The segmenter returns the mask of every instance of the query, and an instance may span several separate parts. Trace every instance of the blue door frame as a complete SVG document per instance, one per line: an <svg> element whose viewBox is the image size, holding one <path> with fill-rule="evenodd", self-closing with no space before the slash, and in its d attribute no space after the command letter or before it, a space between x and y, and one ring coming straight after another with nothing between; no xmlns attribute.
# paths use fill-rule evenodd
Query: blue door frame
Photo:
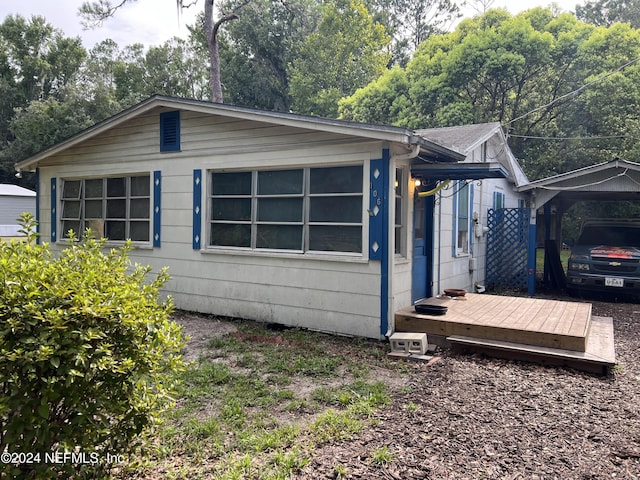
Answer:
<svg viewBox="0 0 640 480"><path fill-rule="evenodd" d="M413 235L412 278L412 302L432 296L433 270L433 231L434 209L434 196L423 197L419 197L416 192L414 196Z"/></svg>

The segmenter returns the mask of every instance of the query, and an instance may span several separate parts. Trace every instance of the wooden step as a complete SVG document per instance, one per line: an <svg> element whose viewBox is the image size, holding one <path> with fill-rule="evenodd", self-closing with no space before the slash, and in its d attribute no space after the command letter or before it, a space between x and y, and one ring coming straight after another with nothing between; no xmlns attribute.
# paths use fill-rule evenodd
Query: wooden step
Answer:
<svg viewBox="0 0 640 480"><path fill-rule="evenodd" d="M435 298L427 300L448 307L445 315L428 315L416 313L413 305L395 312L395 331L404 332L422 332L435 335L448 336L454 335L489 339L584 352L586 347L586 338L589 332L592 305L587 303L571 302L525 297L514 297L468 293L462 299L449 299Z"/></svg>
<svg viewBox="0 0 640 480"><path fill-rule="evenodd" d="M610 368L616 365L613 326L613 318L592 316L590 331L587 339L585 352L524 344L497 340L457 335L448 336L447 340L451 345L460 350L484 353L489 356L529 361L550 365L564 366L594 373L607 374Z"/></svg>

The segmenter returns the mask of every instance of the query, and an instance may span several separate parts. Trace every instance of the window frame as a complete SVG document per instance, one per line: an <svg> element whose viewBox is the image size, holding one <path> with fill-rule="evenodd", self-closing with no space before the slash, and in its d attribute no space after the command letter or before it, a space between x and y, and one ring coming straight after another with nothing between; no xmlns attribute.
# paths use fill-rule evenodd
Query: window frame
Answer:
<svg viewBox="0 0 640 480"><path fill-rule="evenodd" d="M455 189L453 205L453 255L456 257L467 256L471 254L471 241L470 237L471 227L472 196L471 187L471 183L464 180L458 180L455 185ZM466 189L466 202L460 202L462 198L461 192ZM461 210L461 203L465 203L466 209L466 217ZM463 223L466 227L465 231L460 228ZM464 237L460 237L463 232L465 233ZM465 239L461 245L462 238Z"/></svg>
<svg viewBox="0 0 640 480"><path fill-rule="evenodd" d="M268 253L306 255L318 255L363 256L366 248L364 231L365 205L366 198L365 193L364 166L361 162L344 165L315 165L311 166L256 169L211 169L207 171L207 184L206 251L223 251L228 250L257 253ZM334 169L358 167L361 179L353 184L357 191L339 192L312 192L312 171L323 169ZM314 199L329 199L357 197L359 204L357 222L322 220L312 220L312 211ZM357 251L349 251L325 249L312 249L314 227L322 228L343 227L359 228ZM296 226L302 228L300 248L280 248L272 246L258 246L258 231L261 225L286 226ZM259 176L267 172L282 172L285 171L302 171L302 191L294 193L259 193ZM300 221L270 220L258 219L260 200L283 199L297 199L302 199L302 215ZM251 199L251 207L250 220L214 219L214 203L217 198L240 198ZM220 195L214 193L215 175L226 173L251 173L251 194L236 195L232 194ZM213 230L216 223L234 225L249 225L251 232L249 246L213 244ZM356 241L352 243L354 250ZM317 238L321 238L320 233Z"/></svg>
<svg viewBox="0 0 640 480"><path fill-rule="evenodd" d="M407 258L407 222L408 180L407 168L398 166L395 170L394 200L394 255L399 258Z"/></svg>
<svg viewBox="0 0 640 480"><path fill-rule="evenodd" d="M108 244L122 245L130 238L133 245L144 246L151 246L153 242L153 236L154 218L153 214L154 200L153 175L149 172L136 172L131 173L103 176L73 177L62 177L61 182L61 192L59 199L60 216L56 221L62 233L62 239L68 238L67 233L72 227L67 228L64 222L78 222L78 229L73 231L77 237L81 238L87 228L91 228L93 235L97 238L106 238ZM107 237L108 222L124 222L124 239L114 239ZM147 238L143 240L137 240L131 239L131 230L132 224L143 224L147 224ZM109 195L108 184L110 179L120 179L124 179L124 195ZM148 184L145 194L133 194L132 189L132 178L146 177ZM141 200L147 200L146 216L132 216L132 203ZM109 200L113 205L118 201L124 201L125 216L114 216L109 214ZM86 186L87 182L95 182L101 180L101 195L87 197ZM87 203L92 201L94 205L100 200L100 215L87 216ZM78 182L78 194L74 197L66 197L66 186L74 182ZM77 202L78 206L77 216L72 216L65 212L68 202ZM62 240L58 236L57 241Z"/></svg>

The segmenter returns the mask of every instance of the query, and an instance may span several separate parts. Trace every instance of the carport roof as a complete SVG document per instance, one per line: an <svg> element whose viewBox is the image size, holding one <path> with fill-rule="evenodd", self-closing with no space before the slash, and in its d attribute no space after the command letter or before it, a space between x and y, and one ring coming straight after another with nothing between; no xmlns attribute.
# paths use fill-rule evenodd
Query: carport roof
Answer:
<svg viewBox="0 0 640 480"><path fill-rule="evenodd" d="M594 200L598 199L615 200L640 200L640 164L617 158L611 161L597 164L521 185L517 190L521 192L530 192L536 194L536 204L540 206L560 194L566 199L581 200Z"/></svg>

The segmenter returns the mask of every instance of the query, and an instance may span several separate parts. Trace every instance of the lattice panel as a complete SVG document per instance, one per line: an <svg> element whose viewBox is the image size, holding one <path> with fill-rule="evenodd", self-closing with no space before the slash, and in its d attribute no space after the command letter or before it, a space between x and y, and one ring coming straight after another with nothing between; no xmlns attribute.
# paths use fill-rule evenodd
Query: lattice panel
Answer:
<svg viewBox="0 0 640 480"><path fill-rule="evenodd" d="M518 289L527 289L528 279L528 270L527 266L529 241L529 209L490 209L488 213L487 262L486 282L489 289L503 288Z"/></svg>

